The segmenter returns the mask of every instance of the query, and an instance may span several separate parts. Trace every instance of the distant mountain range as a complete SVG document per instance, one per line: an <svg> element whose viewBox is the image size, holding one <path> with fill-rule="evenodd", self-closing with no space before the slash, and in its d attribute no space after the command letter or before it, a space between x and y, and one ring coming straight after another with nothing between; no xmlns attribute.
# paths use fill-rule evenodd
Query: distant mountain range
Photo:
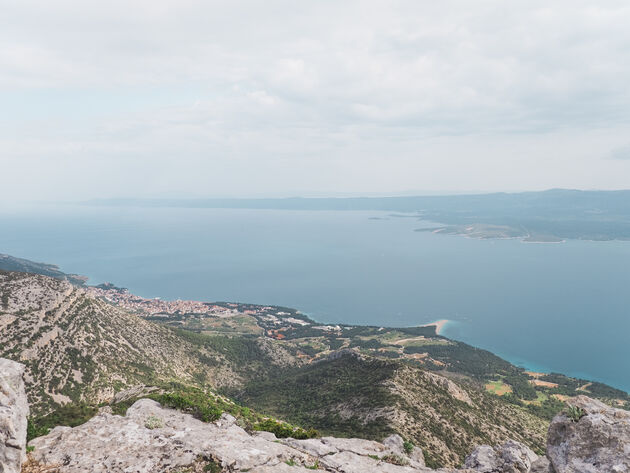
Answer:
<svg viewBox="0 0 630 473"><path fill-rule="evenodd" d="M86 201L83 205L100 206L183 207L190 208L276 209L281 210L347 210L403 212L417 214L419 219L439 223L432 230L448 233L462 234L479 238L520 238L527 241L542 242L554 242L566 239L605 240L630 240L630 190L608 191L589 191L554 189L540 192L500 193L472 195L438 196L327 198L222 199L106 199Z"/></svg>

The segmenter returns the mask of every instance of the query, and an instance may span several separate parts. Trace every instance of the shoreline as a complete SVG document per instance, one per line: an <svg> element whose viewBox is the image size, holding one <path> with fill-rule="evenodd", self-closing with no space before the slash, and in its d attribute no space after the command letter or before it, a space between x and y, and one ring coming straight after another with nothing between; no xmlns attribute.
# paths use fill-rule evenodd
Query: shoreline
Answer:
<svg viewBox="0 0 630 473"><path fill-rule="evenodd" d="M448 319L441 319L431 323L423 325L423 327L426 327L435 326L436 335L442 335L442 333L445 328L451 321Z"/></svg>

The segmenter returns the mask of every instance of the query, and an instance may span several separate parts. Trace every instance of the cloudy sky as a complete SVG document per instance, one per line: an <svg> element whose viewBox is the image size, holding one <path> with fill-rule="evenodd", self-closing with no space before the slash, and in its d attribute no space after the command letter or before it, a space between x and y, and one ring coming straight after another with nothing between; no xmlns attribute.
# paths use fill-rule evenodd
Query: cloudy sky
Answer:
<svg viewBox="0 0 630 473"><path fill-rule="evenodd" d="M556 187L613 189L630 187L630 4L626 0L508 1L503 0L311 1L107 0L0 0L0 198L72 199L125 196L248 196L384 194L542 189Z"/></svg>

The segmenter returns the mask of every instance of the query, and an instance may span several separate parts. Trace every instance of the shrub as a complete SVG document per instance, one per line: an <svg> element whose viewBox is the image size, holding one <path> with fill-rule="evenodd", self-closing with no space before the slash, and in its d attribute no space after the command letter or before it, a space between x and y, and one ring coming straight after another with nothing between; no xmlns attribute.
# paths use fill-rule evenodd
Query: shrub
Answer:
<svg viewBox="0 0 630 473"><path fill-rule="evenodd" d="M568 406L568 407L565 413L573 422L578 422L582 417L586 416L586 412L581 408L577 406Z"/></svg>
<svg viewBox="0 0 630 473"><path fill-rule="evenodd" d="M415 446L412 441L406 440L403 443L403 448L404 450L408 455L411 454L415 447Z"/></svg>
<svg viewBox="0 0 630 473"><path fill-rule="evenodd" d="M305 430L299 427L294 427L289 424L277 421L273 419L266 419L259 422L254 425L254 430L271 432L279 438L286 438L291 437L297 439L302 439L313 438L319 436L319 433L314 429Z"/></svg>
<svg viewBox="0 0 630 473"><path fill-rule="evenodd" d="M150 415L145 421L145 427L149 429L155 429L164 427L164 423L163 423L162 419L154 415Z"/></svg>
<svg viewBox="0 0 630 473"><path fill-rule="evenodd" d="M381 460L391 464L402 466L407 465L408 461L400 456L395 454L389 454L385 456L381 459Z"/></svg>
<svg viewBox="0 0 630 473"><path fill-rule="evenodd" d="M169 393L147 396L158 402L163 406L173 408L191 414L196 418L204 422L211 422L217 420L221 415L223 411L219 408L207 394L192 392L190 393Z"/></svg>

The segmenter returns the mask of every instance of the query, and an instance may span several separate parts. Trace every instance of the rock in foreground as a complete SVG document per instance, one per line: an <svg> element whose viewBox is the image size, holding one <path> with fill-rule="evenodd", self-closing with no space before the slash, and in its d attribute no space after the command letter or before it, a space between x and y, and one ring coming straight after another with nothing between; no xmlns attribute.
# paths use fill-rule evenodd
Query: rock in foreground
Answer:
<svg viewBox="0 0 630 473"><path fill-rule="evenodd" d="M25 456L25 452L27 429L27 419L29 411L23 380L24 366L18 363L5 359L0 359L0 473L19 473Z"/></svg>
<svg viewBox="0 0 630 473"><path fill-rule="evenodd" d="M408 455L403 448L402 439L396 436L386 439L385 444L361 439L340 439L329 437L308 440L278 439L271 433L262 432L251 435L236 424L234 418L225 414L217 423L204 423L187 414L164 408L154 401L142 398L129 408L125 417L104 413L75 428L57 427L49 434L34 440L29 444L34 448L32 459L40 465L59 473L110 472L126 472L149 473L202 470L212 463L222 471L248 471L252 473L307 472L319 469L347 473L381 472L385 473L422 472L433 471L425 468L421 451L417 448Z"/></svg>
<svg viewBox="0 0 630 473"><path fill-rule="evenodd" d="M610 407L596 400L583 396L578 396L570 401L570 405L574 406L573 417L563 414L555 417L549 429L547 455L556 473L630 473L630 412Z"/></svg>
<svg viewBox="0 0 630 473"><path fill-rule="evenodd" d="M511 473L529 473L533 464L538 460L538 456L530 449L522 444L510 440L499 446L494 448L486 445L477 447L466 459L465 466L481 473L492 473L496 472Z"/></svg>

